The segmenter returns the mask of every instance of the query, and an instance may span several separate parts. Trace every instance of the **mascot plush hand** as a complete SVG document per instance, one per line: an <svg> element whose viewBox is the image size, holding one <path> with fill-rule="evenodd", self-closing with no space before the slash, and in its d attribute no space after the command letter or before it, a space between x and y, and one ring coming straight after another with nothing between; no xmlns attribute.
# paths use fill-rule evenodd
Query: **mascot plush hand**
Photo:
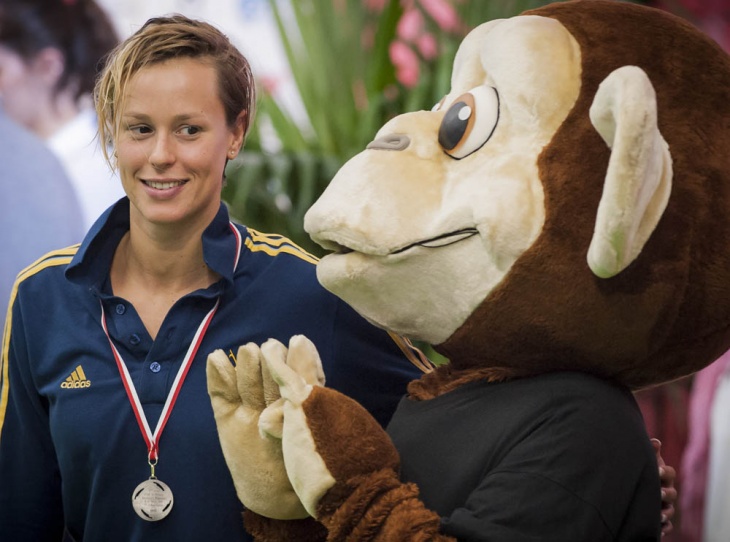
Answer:
<svg viewBox="0 0 730 542"><path fill-rule="evenodd" d="M235 369L224 350L217 350L208 356L207 371L207 381L218 431L227 438L221 439L222 450L233 479L239 499L247 505L251 511L276 519L293 519L304 518L308 515L294 491L286 473L282 456L281 435L283 400L277 383L272 379L266 363L262 363L262 351L268 353L267 360L286 359L287 349L275 341L269 341L260 348L252 343L240 347L237 352ZM308 384L324 385L324 377L320 364L318 372L312 373L303 364L309 361L309 357L292 350L291 363L299 365L297 373ZM267 433L260 433L261 428L266 428ZM247 453L241 455L243 448Z"/></svg>
<svg viewBox="0 0 730 542"><path fill-rule="evenodd" d="M262 351L262 361L279 388L281 424L259 425L266 438L280 438L282 468L310 519L287 521L249 512L245 523L258 540L401 541L489 540L626 541L659 539L659 483L655 458L631 390L684 376L709 364L730 347L730 62L725 52L691 25L662 11L614 0L579 0L552 4L512 18L487 22L467 35L454 60L451 91L431 110L400 115L384 125L368 148L346 163L305 218L305 227L316 242L333 251L316 268L321 283L378 326L432 344L451 361L412 383L385 434L355 401L311 381L318 368L317 351L300 336L274 356ZM310 521L312 531L291 531Z"/></svg>

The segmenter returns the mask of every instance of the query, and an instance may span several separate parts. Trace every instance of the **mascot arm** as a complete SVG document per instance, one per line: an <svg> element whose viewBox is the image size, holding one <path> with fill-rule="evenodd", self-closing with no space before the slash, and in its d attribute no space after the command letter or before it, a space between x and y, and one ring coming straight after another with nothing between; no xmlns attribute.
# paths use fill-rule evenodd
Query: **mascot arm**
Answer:
<svg viewBox="0 0 730 542"><path fill-rule="evenodd" d="M400 483L398 454L384 430L358 403L337 391L309 384L293 367L302 368L304 359L312 366L320 365L319 356L313 344L303 336L295 336L290 342L288 354L283 348L262 350L271 374L280 387L281 396L284 400L283 424L279 435L279 427L262 427L263 431L281 438L286 469L293 486L306 510L327 528L329 542L349 540L380 541L403 540L445 542L455 539L439 534L440 518L435 512L428 510L418 498L418 490L414 485ZM280 522L267 522L259 518L250 518L246 528L257 531L257 540L276 540L277 530L288 527ZM300 358L296 364L289 360L294 356Z"/></svg>

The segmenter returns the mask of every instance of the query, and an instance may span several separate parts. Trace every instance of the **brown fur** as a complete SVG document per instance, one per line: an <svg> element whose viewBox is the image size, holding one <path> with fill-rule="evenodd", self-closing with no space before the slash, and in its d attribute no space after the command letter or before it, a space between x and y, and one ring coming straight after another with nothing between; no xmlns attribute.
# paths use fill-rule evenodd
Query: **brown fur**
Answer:
<svg viewBox="0 0 730 542"><path fill-rule="evenodd" d="M552 4L526 13L557 18L580 43L582 56L582 90L572 111L539 158L540 175L545 189L546 223L538 240L515 264L508 275L452 337L439 347L458 370L490 364L513 367L524 374L564 369L588 371L636 388L681 377L708 365L730 346L730 224L725 216L730 205L730 60L717 44L683 20L658 10L646 18L647 8L608 0L582 0ZM618 276L608 279L595 278L585 262L610 151L589 122L588 112L599 83L616 67L637 65L647 73L657 92L659 127L670 148L674 165L673 187L667 210L638 259ZM572 7L581 2L581 11Z"/></svg>
<svg viewBox="0 0 730 542"><path fill-rule="evenodd" d="M514 369L503 367L476 368L456 371L452 364L446 364L437 368L432 372L425 375L417 380L411 382L408 387L409 398L416 400L426 400L431 399L474 381L485 380L489 382L501 382L520 376Z"/></svg>
<svg viewBox="0 0 730 542"><path fill-rule="evenodd" d="M364 473L387 468L395 472L399 471L399 456L383 428L371 416L362 416L362 407L355 401L333 390L326 390L316 386L303 405L313 439L318 445L317 451L325 461L333 477L339 481L351 480ZM329 461L330 458L347 457L360 457L362 449L368 451L361 463L351 461L346 465L340 465L335 461ZM331 435L352 435L352 439L333 439ZM334 446L333 452L329 451L325 446Z"/></svg>
<svg viewBox="0 0 730 542"><path fill-rule="evenodd" d="M364 477L356 477L340 488L335 487L322 500L318 510L320 519L329 529L328 542L361 541L385 542L397 540L415 540L452 541L451 537L438 536L440 518L436 513L426 509L422 502L418 499L418 488L412 484L402 484L394 471L387 469L368 474ZM418 534L421 538L410 538L411 533ZM399 521L388 521L395 516Z"/></svg>
<svg viewBox="0 0 730 542"><path fill-rule="evenodd" d="M316 515L329 532L327 540L331 542L348 541L384 541L403 540L401 534L410 530L429 533L430 539L448 541L452 538L436 538L440 521L437 513L427 510L418 498L418 488L411 484L402 484L399 479L399 461L398 454L384 430L368 415L364 415L360 404L333 390L315 387L303 405L317 449L337 482L320 501ZM409 517L408 523L387 521L391 516L401 517L402 513ZM338 461L339 457L362 458L362 461Z"/></svg>

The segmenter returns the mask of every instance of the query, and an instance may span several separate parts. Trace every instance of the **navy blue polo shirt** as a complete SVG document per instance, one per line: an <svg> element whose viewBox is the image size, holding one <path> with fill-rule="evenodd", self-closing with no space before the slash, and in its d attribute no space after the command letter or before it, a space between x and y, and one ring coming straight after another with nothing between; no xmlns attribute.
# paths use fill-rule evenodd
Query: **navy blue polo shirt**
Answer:
<svg viewBox="0 0 730 542"><path fill-rule="evenodd" d="M109 271L115 249L129 227L129 201L124 197L100 218L81 245L50 253L22 272L14 288L4 334L0 380L0 540L59 541L64 531L76 540L108 542L213 540L217 542L251 540L242 528L241 507L222 454L206 386L206 355L219 347L233 356L241 344L275 338L286 344L292 335L305 334L318 346L328 385L356 399L385 426L409 382L420 375L388 334L372 326L317 283L314 258L282 236L263 234L236 224L244 242L239 255L225 205L202 235L205 263L222 277L219 282L181 298L168 313L154 342L130 302L111 293ZM126 364L153 432L174 378L200 322L220 297L220 304L195 358L159 442L158 478L170 486L176 500L168 518L147 523L135 514L130 500L136 485L150 477L147 450L101 323L101 303L105 309L108 332Z"/></svg>

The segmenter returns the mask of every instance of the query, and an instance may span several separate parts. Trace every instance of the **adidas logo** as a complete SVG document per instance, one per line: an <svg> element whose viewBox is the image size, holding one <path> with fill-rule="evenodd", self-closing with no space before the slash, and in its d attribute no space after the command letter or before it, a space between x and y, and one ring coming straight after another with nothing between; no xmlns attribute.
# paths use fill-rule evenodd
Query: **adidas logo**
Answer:
<svg viewBox="0 0 730 542"><path fill-rule="evenodd" d="M64 382L61 383L60 388L87 388L91 386L91 381L87 379L81 365L79 365Z"/></svg>

